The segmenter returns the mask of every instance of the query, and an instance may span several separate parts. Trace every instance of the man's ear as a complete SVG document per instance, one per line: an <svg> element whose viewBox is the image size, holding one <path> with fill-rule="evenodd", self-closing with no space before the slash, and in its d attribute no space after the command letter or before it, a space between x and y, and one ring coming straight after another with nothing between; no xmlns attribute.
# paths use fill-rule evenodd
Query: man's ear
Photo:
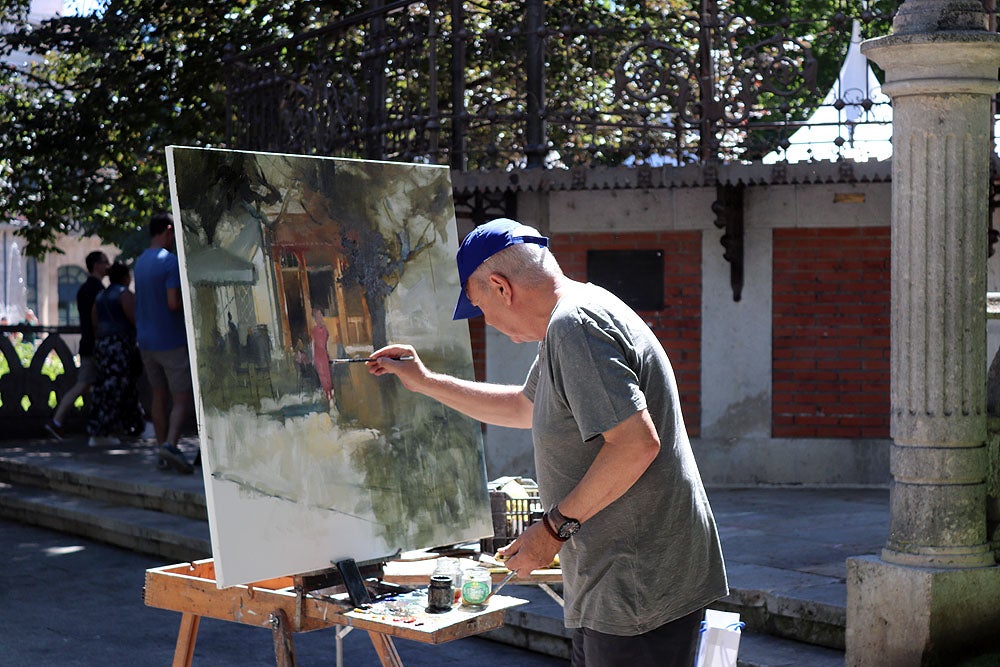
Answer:
<svg viewBox="0 0 1000 667"><path fill-rule="evenodd" d="M490 289L497 292L506 305L510 305L512 298L512 288L511 283L504 275L497 273L492 273L489 278Z"/></svg>

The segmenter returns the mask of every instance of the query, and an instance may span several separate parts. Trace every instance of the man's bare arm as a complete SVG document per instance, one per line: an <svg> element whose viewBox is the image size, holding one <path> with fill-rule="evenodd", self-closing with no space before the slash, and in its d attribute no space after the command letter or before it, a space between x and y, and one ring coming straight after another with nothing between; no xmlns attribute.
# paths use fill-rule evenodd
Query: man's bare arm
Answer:
<svg viewBox="0 0 1000 667"><path fill-rule="evenodd" d="M515 428L530 428L532 423L532 404L523 393L522 386L474 382L439 373L432 372L425 367L412 347L403 345L391 345L374 352L368 365L369 372L377 376L389 374L396 375L407 389L430 397L481 422ZM403 356L412 356L413 360L397 360Z"/></svg>
<svg viewBox="0 0 1000 667"><path fill-rule="evenodd" d="M659 453L660 441L648 413L644 408L603 434L605 442L586 474L568 495L557 503L562 515L584 522L618 499L639 479ZM508 557L507 568L521 572L528 572L549 565L563 543L551 535L551 531L539 522L531 526L508 547L501 549L500 553Z"/></svg>
<svg viewBox="0 0 1000 667"><path fill-rule="evenodd" d="M182 310L183 306L180 288L166 288L167 296L167 306L172 311L177 311Z"/></svg>
<svg viewBox="0 0 1000 667"><path fill-rule="evenodd" d="M565 517L572 517L584 522L619 498L639 479L659 453L660 441L648 412L644 408L604 433L605 442L588 471L573 490L558 503L560 511Z"/></svg>

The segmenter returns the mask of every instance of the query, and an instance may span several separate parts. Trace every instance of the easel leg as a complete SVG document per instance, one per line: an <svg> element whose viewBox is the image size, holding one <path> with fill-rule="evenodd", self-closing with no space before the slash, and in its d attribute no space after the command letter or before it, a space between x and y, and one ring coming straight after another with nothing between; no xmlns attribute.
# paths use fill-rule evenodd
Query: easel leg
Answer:
<svg viewBox="0 0 1000 667"><path fill-rule="evenodd" d="M538 587L547 593L554 601L558 603L560 607L564 607L564 601L562 597L555 593L553 589L549 585L545 583L539 583Z"/></svg>
<svg viewBox="0 0 1000 667"><path fill-rule="evenodd" d="M177 640L173 662L173 667L190 667L192 662L194 649L200 621L200 616L189 613L182 613L181 622Z"/></svg>
<svg viewBox="0 0 1000 667"><path fill-rule="evenodd" d="M272 612L270 620L272 627L276 664L277 667L295 667L296 663L292 636L288 626L288 621L286 613L281 609Z"/></svg>
<svg viewBox="0 0 1000 667"><path fill-rule="evenodd" d="M343 667L343 638L353 630L353 627L349 626L345 626L341 628L339 626L335 634L336 656L336 667Z"/></svg>
<svg viewBox="0 0 1000 667"><path fill-rule="evenodd" d="M383 667L403 667L401 659L390 636L370 631L368 633Z"/></svg>

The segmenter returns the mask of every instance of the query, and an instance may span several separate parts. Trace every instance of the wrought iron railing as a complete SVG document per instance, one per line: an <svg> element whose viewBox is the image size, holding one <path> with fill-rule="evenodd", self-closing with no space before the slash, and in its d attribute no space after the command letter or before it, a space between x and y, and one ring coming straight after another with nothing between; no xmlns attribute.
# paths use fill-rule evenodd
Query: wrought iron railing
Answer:
<svg viewBox="0 0 1000 667"><path fill-rule="evenodd" d="M649 163L658 164L754 160L783 145L821 103L838 78L855 21L866 38L890 33L895 0L830 0L816 16L816 3L699 0L692 5L672 0L572 3L403 0L390 2L279 44L230 53L228 90L231 144L239 148L449 164L459 170ZM856 124L878 121L877 107L886 104L867 85L825 101L835 112L833 141L847 147Z"/></svg>
<svg viewBox="0 0 1000 667"><path fill-rule="evenodd" d="M76 382L78 371L77 361L63 337L80 334L80 326L60 326L0 325L0 438L21 437L35 437L43 435L43 425L51 416L57 403ZM77 426L83 417L74 410L68 417Z"/></svg>

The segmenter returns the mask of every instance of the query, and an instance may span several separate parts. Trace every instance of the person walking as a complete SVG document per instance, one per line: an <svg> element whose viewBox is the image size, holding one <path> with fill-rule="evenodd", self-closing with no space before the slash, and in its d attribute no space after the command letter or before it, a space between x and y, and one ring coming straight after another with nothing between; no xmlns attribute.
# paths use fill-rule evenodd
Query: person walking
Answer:
<svg viewBox="0 0 1000 667"><path fill-rule="evenodd" d="M129 288L132 278L128 265L116 261L108 271L109 286L96 297L91 317L96 326L94 356L99 376L92 390L92 403L88 428L90 446L119 445L117 434L129 435L142 432L144 424L143 413L139 402L136 380L141 371L141 361L136 358L135 313L135 296Z"/></svg>
<svg viewBox="0 0 1000 667"><path fill-rule="evenodd" d="M89 392L97 377L97 368L93 358L94 350L94 327L91 319L93 306L97 296L104 288L103 280L110 265L107 255L100 251L93 251L86 256L85 263L88 273L88 278L77 291L76 298L81 330L79 348L80 364L76 382L59 402L51 419L45 426L46 431L57 439L62 440L65 436L64 422L69 411L79 397Z"/></svg>
<svg viewBox="0 0 1000 667"><path fill-rule="evenodd" d="M526 573L549 564L558 552L564 579L564 622L572 633L572 666L690 667L694 660L703 608L729 593L717 526L688 439L673 371L665 350L641 317L608 290L566 278L538 230L504 218L478 226L463 240L457 258L461 288L453 319L479 316L514 342L539 341L538 353L522 386L475 382L429 371L411 346L394 344L374 352L367 364L372 375L395 374L405 387L430 397L482 422L532 430L541 503L548 511L508 546L499 550L511 571Z"/></svg>
<svg viewBox="0 0 1000 667"><path fill-rule="evenodd" d="M177 256L173 252L176 243L173 219L169 213L159 212L152 216L149 224L150 244L137 260L134 266L137 340L145 370L152 389L151 413L160 456L158 463L160 469L173 468L183 474L191 474L194 468L177 446L192 396L192 385L180 285L180 276Z"/></svg>

